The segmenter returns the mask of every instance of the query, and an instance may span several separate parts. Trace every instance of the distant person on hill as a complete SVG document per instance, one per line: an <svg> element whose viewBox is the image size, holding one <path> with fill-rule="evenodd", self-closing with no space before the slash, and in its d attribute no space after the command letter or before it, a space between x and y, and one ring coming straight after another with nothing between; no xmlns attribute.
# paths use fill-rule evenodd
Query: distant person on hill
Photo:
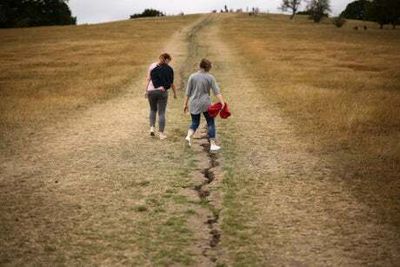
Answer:
<svg viewBox="0 0 400 267"><path fill-rule="evenodd" d="M221 147L217 145L215 140L216 136L216 130L214 118L209 115L208 108L211 104L210 90L212 90L214 95L218 98L222 106L225 106L225 102L215 79L214 76L209 73L212 67L212 63L206 59L202 59L200 63L200 70L190 75L186 90L186 94L184 102L184 112L190 111L192 122L185 139L191 147L191 138L199 126L201 114L202 112L207 122L208 132L208 137L210 141L210 151L213 152L220 150Z"/></svg>
<svg viewBox="0 0 400 267"><path fill-rule="evenodd" d="M171 60L171 56L166 53L162 53L159 58L159 62L152 63L149 68L148 73L146 84L145 95L148 98L150 106L150 135L155 137L155 129L156 117L157 111L159 116L158 120L159 124L159 136L161 140L167 138L164 132L166 121L165 115L168 99L168 91L171 87L173 90L174 98L177 99L176 93L176 89L174 83L174 73L173 69L169 65Z"/></svg>

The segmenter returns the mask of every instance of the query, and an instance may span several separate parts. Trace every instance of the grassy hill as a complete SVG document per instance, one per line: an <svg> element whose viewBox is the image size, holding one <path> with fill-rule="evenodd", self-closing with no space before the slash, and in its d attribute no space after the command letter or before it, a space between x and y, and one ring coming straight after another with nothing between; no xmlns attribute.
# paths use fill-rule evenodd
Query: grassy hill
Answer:
<svg viewBox="0 0 400 267"><path fill-rule="evenodd" d="M284 254L291 255L294 262L308 258L311 250L320 251L321 258L319 262L305 261L312 265L324 265L322 257L340 265L385 262L390 265L399 256L390 245L377 241L378 247L367 241L366 233L372 240L380 240L384 234L383 225L400 230L399 203L400 146L398 141L400 136L400 54L397 48L400 44L400 31L390 29L380 30L378 25L369 22L367 31L353 30L354 25L365 25L360 21L350 21L342 28L336 28L327 21L321 24L314 24L305 17L299 16L292 22L287 16L265 15L253 18L244 15L225 19L224 24L230 26L222 28L216 33L234 53L233 63L218 72L220 78L233 68L230 77L223 77L224 88L229 92L234 91L230 97L231 102L235 101L237 125L230 125L226 139L231 141L225 154L234 159L225 165L229 171L229 196L225 209L229 216L224 222L228 233L235 237L226 242L233 248L245 243L249 247L246 254L236 250L235 260L244 264L259 265L280 262ZM266 110L278 110L288 125ZM291 143L288 133L292 131L301 144ZM348 254L338 252L353 243L353 247ZM246 73L241 83L236 73L240 70ZM323 230L318 225L327 225L331 232ZM351 253L354 261L346 262ZM292 264L288 256L284 264ZM395 229L393 235L397 236L399 232ZM380 231L376 236L370 232ZM322 235L314 239L309 236ZM355 245L365 241L363 246ZM332 203L324 207L323 203Z"/></svg>
<svg viewBox="0 0 400 267"><path fill-rule="evenodd" d="M378 24L350 21L342 28L337 28L328 21L316 24L301 15L290 21L287 15L262 14L256 17L245 14L210 14L142 19L93 25L0 30L0 204L0 265L132 265L243 266L334 265L359 266L363 265L394 266L400 259L400 176L400 30L380 30ZM207 142L202 129L190 149L182 141L191 119L182 110L183 93L188 75L197 70L198 61L205 56L213 62L212 73L216 78L233 114L228 120L217 119L218 139L224 149L217 155L207 153ZM169 99L167 117L167 140L161 141L148 135L148 104L143 96L146 69L162 52L171 52L179 91L178 100ZM354 30L354 25L368 25L368 30Z"/></svg>
<svg viewBox="0 0 400 267"><path fill-rule="evenodd" d="M136 78L143 78L143 87L145 83L143 67L156 60L166 43L176 31L193 21L197 16L186 16L184 17L169 17L153 19L145 19L90 25L54 27L42 27L26 29L12 29L0 30L0 58L2 62L0 69L0 102L0 127L2 135L2 142L9 139L6 135L16 129L33 128L42 122L57 121L63 117L68 117L70 111L84 109L96 102L108 99L123 91L126 86Z"/></svg>
<svg viewBox="0 0 400 267"><path fill-rule="evenodd" d="M226 22L230 25L229 29L221 33L225 39L232 40L232 47L243 54L242 63L244 68L252 68L251 77L256 81L265 97L276 104L297 128L298 134L312 141L310 150L333 155L346 166L346 172L350 169L362 181L366 177L375 177L376 188L382 195L391 194L392 199L396 198L396 192L381 191L385 183L393 183L398 176L400 161L400 147L398 141L400 130L400 74L400 54L397 48L400 44L400 35L398 30L380 30L377 24L352 20L342 28L337 28L327 22L321 25L316 25L302 16L297 17L295 21L289 21L286 16L261 16L254 19L245 17L233 18ZM368 25L368 30L353 30L354 25ZM360 187L372 187L361 183Z"/></svg>

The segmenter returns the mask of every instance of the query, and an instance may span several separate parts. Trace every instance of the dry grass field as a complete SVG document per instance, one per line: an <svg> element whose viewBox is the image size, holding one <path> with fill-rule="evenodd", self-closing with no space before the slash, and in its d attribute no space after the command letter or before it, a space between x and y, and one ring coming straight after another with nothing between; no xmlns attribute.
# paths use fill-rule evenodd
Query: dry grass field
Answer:
<svg viewBox="0 0 400 267"><path fill-rule="evenodd" d="M400 260L400 144L400 30L379 30L377 25L368 24L368 31L355 31L352 26L362 23L351 20L340 30L327 22L317 25L300 16L293 21L282 15L213 14L138 20L86 26L0 30L0 56L1 62L0 82L0 265L113 265L150 266L396 266ZM186 79L202 57L208 57L215 64L212 70L234 115L227 120L218 120L218 138L224 149L218 155L206 154L207 142L200 135L190 150L182 141L190 119L182 111L183 88ZM170 98L167 116L167 141L148 137L148 105L143 96L144 75L148 65L163 51L171 52L180 93L178 101ZM154 43L154 36L164 41Z"/></svg>
<svg viewBox="0 0 400 267"><path fill-rule="evenodd" d="M38 127L43 127L43 123L56 122L71 115L71 111L80 112L94 103L103 101L123 92L129 84L136 78L143 78L143 67L147 66L149 61L154 60L164 45L175 31L194 19L192 15L188 17L169 17L156 20L146 19L105 24L57 27L42 27L26 29L11 29L1 30L0 57L2 63L0 67L0 94L1 98L0 109L0 147L14 143L16 129L33 132ZM155 35L158 39L154 40Z"/></svg>
<svg viewBox="0 0 400 267"><path fill-rule="evenodd" d="M235 255L239 262L247 263L270 264L283 261L287 264L326 265L357 265L361 264L394 265L399 259L398 243L400 224L400 60L400 32L396 30L379 30L377 25L368 22L368 31L355 31L352 26L364 23L351 20L340 30L327 22L317 26L301 15L291 22L287 16L271 15L252 17L245 15L226 18L217 35L226 42L226 47L218 51L233 50L234 58L230 63L226 52L221 59L222 69L218 75L230 75L223 82L227 91L234 91L231 102L238 101L234 105L238 120L236 128L229 128L226 139L233 133L239 133L227 147L233 151L223 153L225 157L236 155L230 166L231 177L224 179L232 182L231 186L240 192L228 199L233 202L230 210L227 203L225 209L233 213L224 222L232 232L239 226L228 221L237 221L243 228L243 233L238 234L238 243L233 246L243 243L243 235L249 240L251 249L246 250L247 254L240 250ZM258 217L247 218L249 206ZM243 82L238 81L240 71L244 73ZM297 144L291 142L291 134L298 140ZM273 114L271 110L278 111L279 119ZM263 255L258 248L265 246ZM242 171L238 172L238 163ZM392 240L385 244L387 238Z"/></svg>
<svg viewBox="0 0 400 267"><path fill-rule="evenodd" d="M181 146L180 139L172 136L167 143L156 142L148 137L148 104L142 95L148 65L156 60L161 52L168 51L174 56L173 65L177 65L178 74L187 53L187 37L199 16L139 20L89 26L40 28L0 31L1 39L9 42L2 43L1 54L8 66L1 66L8 74L1 77L1 102L0 203L0 265L45 265L161 265L192 262L196 251L189 246L193 238L185 222L187 216L194 216L192 204L176 192L182 185L191 183L189 174L193 165L193 156ZM180 111L181 103L171 101L170 111L181 116L170 117L171 126L184 116ZM170 131L180 137L185 130L169 127ZM163 40L154 43L155 34ZM47 53L45 58L40 47Z"/></svg>
<svg viewBox="0 0 400 267"><path fill-rule="evenodd" d="M369 26L367 31L353 31L353 25L364 25L362 22L350 21L342 28L334 28L332 24L314 25L304 17L298 16L294 22L288 21L286 16L261 16L252 20L246 17L231 19L228 24L232 26L223 32L225 38L234 40L246 59L243 67L250 66L253 70L251 74L258 83L269 85L262 88L267 97L273 99L299 126L299 131L308 137L323 142L325 151L351 150L362 156L361 161L378 160L389 168L384 176L397 173L392 167L400 165L399 129L400 125L400 53L398 49L400 42L399 30L379 30L376 24L364 23ZM368 164L363 164L365 168L367 172Z"/></svg>

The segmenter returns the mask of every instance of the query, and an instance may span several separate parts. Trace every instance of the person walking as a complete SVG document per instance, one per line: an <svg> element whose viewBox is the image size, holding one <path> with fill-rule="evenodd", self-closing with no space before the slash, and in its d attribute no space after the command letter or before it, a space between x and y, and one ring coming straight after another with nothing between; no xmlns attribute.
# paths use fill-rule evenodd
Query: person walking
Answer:
<svg viewBox="0 0 400 267"><path fill-rule="evenodd" d="M208 108L211 104L211 100L210 91L212 90L213 94L218 98L223 107L225 106L225 102L214 76L208 72L212 69L212 63L207 59L202 59L199 65L200 70L190 75L185 93L184 108L185 113L189 110L192 121L185 139L191 147L191 139L193 135L199 127L201 114L203 114L207 122L208 136L210 143L210 151L213 152L220 150L221 147L217 145L215 140L216 136L216 130L214 118L209 115Z"/></svg>
<svg viewBox="0 0 400 267"><path fill-rule="evenodd" d="M158 111L159 132L159 136L161 140L166 139L167 137L164 131L165 130L166 118L165 116L168 99L168 91L171 87L173 90L174 99L177 98L175 85L174 84L174 72L172 68L169 64L172 59L168 53L164 53L159 56L159 61L154 63L149 66L148 73L146 83L145 95L148 99L150 107L150 135L155 137L155 130L156 116Z"/></svg>

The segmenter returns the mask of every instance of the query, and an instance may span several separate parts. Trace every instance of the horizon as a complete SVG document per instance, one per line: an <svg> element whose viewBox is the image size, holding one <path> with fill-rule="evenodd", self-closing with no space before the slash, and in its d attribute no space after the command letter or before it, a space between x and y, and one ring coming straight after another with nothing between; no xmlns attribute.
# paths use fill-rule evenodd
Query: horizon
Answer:
<svg viewBox="0 0 400 267"><path fill-rule="evenodd" d="M141 13L144 9L149 8L156 9L170 15L176 15L182 12L185 14L191 14L208 13L214 10L221 11L226 3L228 9L241 9L246 12L247 7L250 11L252 7L258 7L262 13L289 14L288 12L282 12L279 8L282 0L272 0L268 1L258 0L249 1L239 0L224 1L218 0L199 0L194 3L189 3L182 0L170 0L168 3L154 0L135 2L128 0L119 0L118 3L108 0L90 0L84 1L74 0L70 0L68 4L72 12L72 15L77 17L77 24L92 24L109 22L129 19L129 16L135 13ZM330 14L334 16L343 11L348 3L353 2L350 0L337 0L331 2L331 10ZM306 5L304 0L299 10L304 10Z"/></svg>

